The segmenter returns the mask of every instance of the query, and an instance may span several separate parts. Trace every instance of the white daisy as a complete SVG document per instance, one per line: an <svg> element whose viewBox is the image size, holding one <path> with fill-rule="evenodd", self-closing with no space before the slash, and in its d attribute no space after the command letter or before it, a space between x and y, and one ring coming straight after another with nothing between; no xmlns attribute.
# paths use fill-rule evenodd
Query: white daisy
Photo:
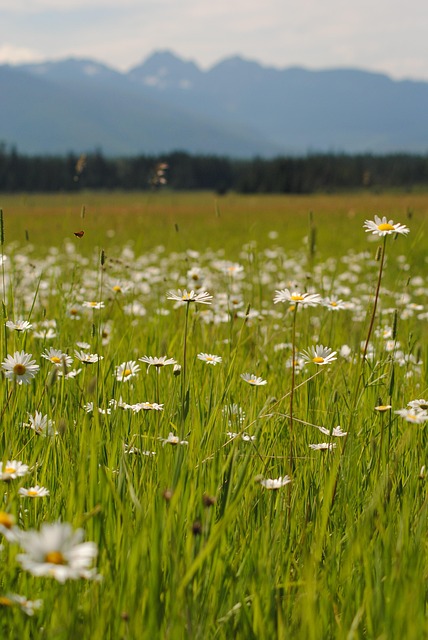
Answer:
<svg viewBox="0 0 428 640"><path fill-rule="evenodd" d="M57 367L60 367L68 369L73 364L73 358L60 350L50 347L49 349L45 349L45 352L41 354L41 358L42 357L48 360Z"/></svg>
<svg viewBox="0 0 428 640"><path fill-rule="evenodd" d="M422 399L417 399L409 402L408 403L408 407L409 407L413 409L418 409L423 411L427 411L428 409L428 400Z"/></svg>
<svg viewBox="0 0 428 640"><path fill-rule="evenodd" d="M160 437L159 440L162 441L163 445L167 444L176 445L188 445L188 441L184 440L179 440L181 439L177 436L173 434L175 433L170 432L168 436L169 437L165 439Z"/></svg>
<svg viewBox="0 0 428 640"><path fill-rule="evenodd" d="M15 526L15 517L7 512L0 511L0 535L3 535L5 539L9 542L17 542L17 535L19 532L19 528Z"/></svg>
<svg viewBox="0 0 428 640"><path fill-rule="evenodd" d="M342 431L341 426L334 427L332 430L330 430L324 427L318 426L318 430L324 434L330 436L339 437L343 437L347 435L347 432Z"/></svg>
<svg viewBox="0 0 428 640"><path fill-rule="evenodd" d="M276 304L280 302L289 302L292 304L299 304L303 306L315 306L321 303L322 299L319 294L301 293L298 291L291 291L288 289L283 289L281 290L276 290L276 295L274 298L274 303Z"/></svg>
<svg viewBox="0 0 428 640"><path fill-rule="evenodd" d="M176 361L172 358L168 358L167 356L157 357L148 356L144 356L138 359L147 364L148 364L147 371L148 372L151 366L155 367L159 372L162 367L169 365L175 365Z"/></svg>
<svg viewBox="0 0 428 640"><path fill-rule="evenodd" d="M290 483L292 479L287 475L283 477L281 476L276 479L271 479L269 478L260 480L260 484L267 489L271 490L275 490L280 488Z"/></svg>
<svg viewBox="0 0 428 640"><path fill-rule="evenodd" d="M336 360L336 351L333 352L331 348L325 347L322 345L316 345L316 346L302 352L301 355L302 359L309 363L313 363L320 366L323 365L327 365Z"/></svg>
<svg viewBox="0 0 428 640"><path fill-rule="evenodd" d="M404 225L398 223L394 223L393 220L387 220L386 216L380 217L376 215L374 217L374 221L368 220L365 221L363 226L366 232L370 232L374 235L377 235L381 237L397 233L400 234L405 235L409 233L409 228Z"/></svg>
<svg viewBox="0 0 428 640"><path fill-rule="evenodd" d="M318 444L309 444L309 447L313 450L332 450L337 447L336 443L320 443Z"/></svg>
<svg viewBox="0 0 428 640"><path fill-rule="evenodd" d="M245 373L240 376L242 380L243 380L252 386L262 386L267 384L267 381L262 379L262 378L255 375L253 374Z"/></svg>
<svg viewBox="0 0 428 640"><path fill-rule="evenodd" d="M21 352L15 351L13 355L8 355L2 365L2 367L5 373L5 377L10 380L15 381L20 385L25 384L29 384L38 372L39 370L39 365L35 364L36 360L31 360L32 355L26 353L22 350Z"/></svg>
<svg viewBox="0 0 428 640"><path fill-rule="evenodd" d="M423 410L403 408L394 412L400 416L408 422L416 424L421 424L428 421L428 412Z"/></svg>
<svg viewBox="0 0 428 640"><path fill-rule="evenodd" d="M331 311L336 311L346 309L346 303L342 300L335 297L327 297L322 300L322 306L326 307L327 308Z"/></svg>
<svg viewBox="0 0 428 640"><path fill-rule="evenodd" d="M5 596L0 596L0 606L9 607L18 607L21 611L25 613L29 616L33 616L35 611L41 607L44 602L41 600L28 600L23 596L16 594L10 594L10 593Z"/></svg>
<svg viewBox="0 0 428 640"><path fill-rule="evenodd" d="M144 411L148 411L152 410L157 411L163 411L165 405L152 402L141 402L128 406L134 411L132 412L137 413L142 410Z"/></svg>
<svg viewBox="0 0 428 640"><path fill-rule="evenodd" d="M86 364L93 364L103 359L103 356L96 354L87 353L83 351L78 352L80 351L75 350L75 357L83 363Z"/></svg>
<svg viewBox="0 0 428 640"><path fill-rule="evenodd" d="M85 301L82 303L82 307L96 309L100 309L104 308L105 305L103 301Z"/></svg>
<svg viewBox="0 0 428 640"><path fill-rule="evenodd" d="M0 480L7 481L21 477L25 476L29 470L29 466L19 461L7 461L3 467L3 462L0 462Z"/></svg>
<svg viewBox="0 0 428 640"><path fill-rule="evenodd" d="M195 302L196 303L207 304L211 304L212 296L207 292L203 291L198 293L193 290L188 292L186 289L182 290L179 289L177 292L169 291L167 294L167 299L173 300L185 303Z"/></svg>
<svg viewBox="0 0 428 640"><path fill-rule="evenodd" d="M16 556L23 569L36 576L50 576L62 583L69 579L75 580L80 578L91 579L96 579L98 576L95 569L90 568L98 553L97 545L93 542L82 542L84 535L82 528L74 531L70 524L57 522L52 524L43 524L40 530L21 531L19 535L19 543L25 552Z"/></svg>
<svg viewBox="0 0 428 640"><path fill-rule="evenodd" d="M53 421L49 419L47 415L44 415L36 410L34 416L28 413L29 423L23 423L22 426L34 430L36 434L44 437L57 435L57 431L56 433L53 426Z"/></svg>
<svg viewBox="0 0 428 640"><path fill-rule="evenodd" d="M136 376L140 370L140 366L134 361L127 361L117 366L115 374L117 380L121 382L125 382Z"/></svg>
<svg viewBox="0 0 428 640"><path fill-rule="evenodd" d="M18 320L15 322L9 320L5 323L7 328L11 330L14 330L18 332L24 332L32 328L33 326L30 322L23 320Z"/></svg>
<svg viewBox="0 0 428 640"><path fill-rule="evenodd" d="M32 498L49 496L50 492L47 488L37 485L28 489L22 487L18 490L18 494L24 497L30 497Z"/></svg>
<svg viewBox="0 0 428 640"><path fill-rule="evenodd" d="M197 356L198 359L214 366L222 362L222 357L216 355L204 353L199 353Z"/></svg>

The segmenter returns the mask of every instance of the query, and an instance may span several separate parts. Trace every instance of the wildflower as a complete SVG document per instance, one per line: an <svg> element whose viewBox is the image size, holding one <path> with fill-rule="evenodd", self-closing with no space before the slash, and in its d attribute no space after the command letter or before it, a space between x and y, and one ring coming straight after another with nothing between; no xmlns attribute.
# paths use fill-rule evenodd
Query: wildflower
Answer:
<svg viewBox="0 0 428 640"><path fill-rule="evenodd" d="M47 488L37 485L27 489L22 487L18 490L18 494L24 497L29 497L33 498L49 496L50 492Z"/></svg>
<svg viewBox="0 0 428 640"><path fill-rule="evenodd" d="M335 297L328 297L322 300L322 305L327 308L331 311L336 311L346 309L346 303L342 300Z"/></svg>
<svg viewBox="0 0 428 640"><path fill-rule="evenodd" d="M313 444L309 444L309 447L313 450L332 450L337 446L336 443L327 443L323 442L325 443Z"/></svg>
<svg viewBox="0 0 428 640"><path fill-rule="evenodd" d="M170 290L167 294L167 299L173 300L186 303L194 302L204 304L211 304L212 296L207 292L203 291L198 293L193 290L192 289L189 293L186 289L182 290L179 289L176 293Z"/></svg>
<svg viewBox="0 0 428 640"><path fill-rule="evenodd" d="M73 362L73 358L60 350L51 347L44 352L40 356L48 360L57 367L69 368Z"/></svg>
<svg viewBox="0 0 428 640"><path fill-rule="evenodd" d="M286 485L291 482L291 478L287 475L283 477L281 476L276 479L264 479L260 480L260 484L267 489L271 490L275 490L280 488Z"/></svg>
<svg viewBox="0 0 428 640"><path fill-rule="evenodd" d="M276 295L274 298L274 304L277 304L279 302L289 302L292 304L300 304L303 306L315 306L321 303L322 299L319 294L301 293L297 291L292 292L288 289L283 289L281 290L276 290Z"/></svg>
<svg viewBox="0 0 428 640"><path fill-rule="evenodd" d="M216 355L204 353L199 353L197 356L198 359L214 366L222 362L222 357Z"/></svg>
<svg viewBox="0 0 428 640"><path fill-rule="evenodd" d="M392 407L392 405L379 405L373 408L379 412L384 412L389 411Z"/></svg>
<svg viewBox="0 0 428 640"><path fill-rule="evenodd" d="M32 328L33 326L30 322L23 320L18 320L15 322L9 320L5 323L7 328L11 329L9 330L14 330L18 332L24 332Z"/></svg>
<svg viewBox="0 0 428 640"><path fill-rule="evenodd" d="M340 426L334 427L332 431L324 427L318 426L318 430L324 434L330 436L339 437L343 437L347 435L347 432L343 432Z"/></svg>
<svg viewBox="0 0 428 640"><path fill-rule="evenodd" d="M116 371L115 375L117 380L123 382L127 381L136 376L140 369L139 365L134 361L128 361L123 363L116 367Z"/></svg>
<svg viewBox="0 0 428 640"><path fill-rule="evenodd" d="M181 374L182 366L178 364L175 364L173 368L173 375L177 377L178 376Z"/></svg>
<svg viewBox="0 0 428 640"><path fill-rule="evenodd" d="M76 342L76 346L80 349L86 350L90 348L90 344L86 342Z"/></svg>
<svg viewBox="0 0 428 640"><path fill-rule="evenodd" d="M169 365L175 365L176 361L172 358L168 358L167 356L158 357L146 356L141 357L143 358L139 358L139 360L147 364L148 364L147 373L149 372L150 366L154 366L159 372L161 367Z"/></svg>
<svg viewBox="0 0 428 640"><path fill-rule="evenodd" d="M15 351L13 355L14 356L8 355L2 365L2 367L5 372L5 377L10 380L16 381L20 385L25 384L29 384L31 380L35 377L39 370L39 365L35 364L36 360L31 360L32 355L26 353L22 350L21 352Z"/></svg>
<svg viewBox="0 0 428 640"><path fill-rule="evenodd" d="M4 538L10 542L16 542L17 538L17 534L19 530L15 525L15 520L14 516L6 512L0 511L0 534L4 536Z"/></svg>
<svg viewBox="0 0 428 640"><path fill-rule="evenodd" d="M130 406L134 413L138 413L141 410L147 411L151 410L158 411L163 411L164 405L162 404L147 402L141 402Z"/></svg>
<svg viewBox="0 0 428 640"><path fill-rule="evenodd" d="M62 583L69 579L75 580L80 578L91 579L97 578L96 570L90 568L98 553L97 545L93 542L82 542L84 535L82 528L74 531L69 523L56 522L52 524L43 524L40 530L20 531L19 542L25 553L16 555L23 569L28 571L35 576L50 576Z"/></svg>
<svg viewBox="0 0 428 640"><path fill-rule="evenodd" d="M416 424L421 424L428 420L428 412L412 408L410 409L403 408L394 412L399 415L408 422Z"/></svg>
<svg viewBox="0 0 428 640"><path fill-rule="evenodd" d="M408 403L408 407L415 409L426 411L428 410L428 400L422 399L415 399L417 400L413 400Z"/></svg>
<svg viewBox="0 0 428 640"><path fill-rule="evenodd" d="M331 348L325 347L322 345L318 345L307 350L302 352L301 356L305 361L309 363L311 362L317 365L327 365L336 360L336 351L333 352Z"/></svg>
<svg viewBox="0 0 428 640"><path fill-rule="evenodd" d="M394 223L393 220L387 220L386 216L382 217L382 220L379 216L375 215L374 217L374 221L368 220L365 221L363 226L366 232L370 232L374 235L377 235L381 237L397 233L400 234L405 235L410 232L409 228L404 225L398 223Z"/></svg>
<svg viewBox="0 0 428 640"><path fill-rule="evenodd" d="M75 350L75 357L83 363L86 364L93 364L103 359L103 356L99 356L98 354L93 354Z"/></svg>
<svg viewBox="0 0 428 640"><path fill-rule="evenodd" d="M96 309L100 309L104 308L105 305L103 301L85 301L82 303L82 307Z"/></svg>
<svg viewBox="0 0 428 640"><path fill-rule="evenodd" d="M226 434L231 440L236 438L240 436L243 441L248 442L256 440L256 436L252 436L246 433L247 432L237 433L228 431Z"/></svg>
<svg viewBox="0 0 428 640"><path fill-rule="evenodd" d="M164 439L165 438L160 438L158 439L162 441L163 445L167 444L176 445L187 445L188 441L184 440L180 440L180 438L172 433L171 431L168 436L168 438Z"/></svg>
<svg viewBox="0 0 428 640"><path fill-rule="evenodd" d="M267 384L267 380L264 380L260 377L255 376L254 374L245 373L240 376L242 380L253 386L262 386Z"/></svg>
<svg viewBox="0 0 428 640"><path fill-rule="evenodd" d="M29 469L29 466L19 461L7 461L3 469L3 462L0 462L0 480L7 481L26 475Z"/></svg>
<svg viewBox="0 0 428 640"><path fill-rule="evenodd" d="M47 415L44 415L36 410L35 415L28 414L29 423L23 423L23 427L29 428L35 431L36 434L42 436L50 436L57 435L53 427L53 421L49 419Z"/></svg>
<svg viewBox="0 0 428 640"><path fill-rule="evenodd" d="M224 406L222 410L223 415L228 416L228 423L230 427L233 422L238 422L236 423L241 424L244 422L246 415L244 410L238 404L234 403L229 405Z"/></svg>
<svg viewBox="0 0 428 640"><path fill-rule="evenodd" d="M34 615L35 610L39 609L42 606L43 602L42 600L28 600L23 596L16 594L8 594L5 596L0 596L0 606L7 607L17 607L23 612L30 616Z"/></svg>

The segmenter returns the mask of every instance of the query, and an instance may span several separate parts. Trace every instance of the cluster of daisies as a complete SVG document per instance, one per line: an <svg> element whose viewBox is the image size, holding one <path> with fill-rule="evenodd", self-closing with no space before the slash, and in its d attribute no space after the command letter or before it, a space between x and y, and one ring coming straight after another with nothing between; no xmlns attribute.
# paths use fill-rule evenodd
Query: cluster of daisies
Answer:
<svg viewBox="0 0 428 640"><path fill-rule="evenodd" d="M143 366L148 374L169 367L177 378L184 373L184 363L167 356L133 356L119 364L112 364L108 355L112 340L123 337L123 316L130 329L140 326L142 317L148 328L163 321L180 308L197 307L198 311L193 317L208 327L225 327L227 337L231 326L257 327L263 341L263 352L258 360L261 372L240 374L240 380L251 387L264 388L270 383L262 376L264 363L274 356L297 375L309 367L327 367L339 359L345 363L355 363L363 356L369 360L384 357L406 368L407 377L419 374L423 363L415 353L405 351L395 336L394 319L398 314L400 321L427 320L428 314L425 304L428 288L422 277L412 277L405 293L381 288L379 304L382 319L370 343L338 344L334 349L320 339L327 320L330 324L342 313L349 325L363 326L371 298L367 285L367 274L375 275L377 266L370 252L350 253L340 258L330 258L315 265L309 279L304 252L289 254L277 245L258 253L260 298L254 299L254 283L251 276L256 246L251 242L242 248L239 262L226 261L223 251L193 251L167 256L164 247L156 247L150 254L137 256L131 246L123 247L118 257L107 259L101 287L64 282L59 286L63 257L53 248L42 261L30 255L31 250L4 261L5 290L14 292L14 305L31 312L31 317L10 319L5 323L17 348L0 363L4 377L18 387L34 384L42 366L51 366L51 381L74 381L86 368L108 369L115 382L131 389ZM0 532L8 542L22 547L16 559L22 568L36 576L50 576L62 583L70 579L100 579L94 565L98 552L96 543L83 541L83 531L61 522L43 524L39 531L21 531L10 514L0 511ZM104 409L90 401L81 406L86 413L99 412L107 416L117 409L137 414L152 411L161 416L165 408L164 402L142 400L132 403L113 397ZM228 442L240 440L252 447L256 438L249 430L245 412L236 402L223 407ZM65 244L66 264L86 283L99 283L99 268L77 253L75 244ZM385 218L376 217L364 223L365 231L385 240L392 235L406 235L410 229ZM309 327L313 344L298 346L294 341L282 342L285 327L305 316L304 322ZM407 408L394 411L407 422L422 424L428 420L428 401L422 399L409 401ZM41 436L58 436L54 422L37 409L22 426ZM0 481L9 482L27 475L30 468L19 460L0 461ZM329 429L314 425L329 441L309 444L313 451L333 451L337 445L333 440L347 435L339 426ZM0 604L19 607L31 616L40 605L39 601L29 601L15 593L0 597ZM72 351L45 345L60 338L76 326L80 338ZM226 357L202 351L194 358L218 372ZM288 474L275 478L259 478L262 487L272 490L280 489L292 481ZM36 485L17 491L22 498L49 498L49 489ZM162 446L187 446L190 442L171 430L166 437L156 436ZM45 313L54 298L60 299L64 309L64 318L46 319ZM131 443L123 443L123 453L155 457L157 451L143 450ZM404 275L410 268L405 256L398 255L397 264ZM176 272L180 256L188 267L184 276ZM165 293L164 284L168 278L180 287ZM378 411L394 410L388 406L376 407ZM229 344L226 336L220 344ZM25 350L30 343L32 354Z"/></svg>

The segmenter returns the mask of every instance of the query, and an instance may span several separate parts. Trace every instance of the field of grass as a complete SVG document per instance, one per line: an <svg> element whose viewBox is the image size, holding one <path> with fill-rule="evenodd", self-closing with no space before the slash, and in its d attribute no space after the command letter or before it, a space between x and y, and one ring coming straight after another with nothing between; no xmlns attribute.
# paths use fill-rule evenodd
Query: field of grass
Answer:
<svg viewBox="0 0 428 640"><path fill-rule="evenodd" d="M427 248L428 194L342 195L299 197L164 193L2 196L1 257L2 319L1 336L1 509L0 628L5 638L178 639L419 639L427 636L427 477L428 367ZM380 236L365 232L363 224L377 214L407 226L411 231Z"/></svg>

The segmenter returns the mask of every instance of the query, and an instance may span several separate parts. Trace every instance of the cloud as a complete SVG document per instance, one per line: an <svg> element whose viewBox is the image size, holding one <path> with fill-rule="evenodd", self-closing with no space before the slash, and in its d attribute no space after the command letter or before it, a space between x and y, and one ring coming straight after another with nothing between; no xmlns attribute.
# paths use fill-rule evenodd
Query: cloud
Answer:
<svg viewBox="0 0 428 640"><path fill-rule="evenodd" d="M6 43L5 43L0 46L0 63L2 64L6 63L15 64L41 61L44 57L38 52L28 48L16 46Z"/></svg>

